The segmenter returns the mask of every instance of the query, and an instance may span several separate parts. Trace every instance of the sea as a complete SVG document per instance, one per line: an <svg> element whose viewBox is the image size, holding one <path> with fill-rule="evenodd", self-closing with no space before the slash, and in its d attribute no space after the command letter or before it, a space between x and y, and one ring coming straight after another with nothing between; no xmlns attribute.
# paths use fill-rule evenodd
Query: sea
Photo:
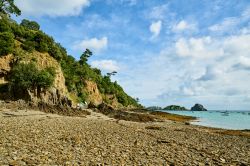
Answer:
<svg viewBox="0 0 250 166"><path fill-rule="evenodd" d="M191 124L205 126L210 127L227 129L238 130L249 130L250 128L250 111L172 111L162 110L160 111L167 112L174 114L185 115L190 116L197 117L197 120L191 122Z"/></svg>

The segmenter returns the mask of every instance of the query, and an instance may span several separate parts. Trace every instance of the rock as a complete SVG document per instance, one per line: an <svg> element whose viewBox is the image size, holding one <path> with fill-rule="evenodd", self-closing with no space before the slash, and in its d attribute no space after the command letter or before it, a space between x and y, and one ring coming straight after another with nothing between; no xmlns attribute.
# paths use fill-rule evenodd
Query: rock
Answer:
<svg viewBox="0 0 250 166"><path fill-rule="evenodd" d="M227 161L223 158L220 158L220 160L223 164L224 163Z"/></svg>
<svg viewBox="0 0 250 166"><path fill-rule="evenodd" d="M204 108L203 105L199 104L195 104L191 109L191 111L206 111L208 110Z"/></svg>

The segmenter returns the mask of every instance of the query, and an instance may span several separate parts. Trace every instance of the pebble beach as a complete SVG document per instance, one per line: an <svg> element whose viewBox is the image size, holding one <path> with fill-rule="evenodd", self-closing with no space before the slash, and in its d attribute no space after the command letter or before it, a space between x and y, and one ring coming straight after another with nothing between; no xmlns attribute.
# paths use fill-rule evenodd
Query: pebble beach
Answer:
<svg viewBox="0 0 250 166"><path fill-rule="evenodd" d="M222 134L214 131L224 131L221 129L212 129L199 126L189 125L183 123L170 121L141 123L113 119L99 113L89 110L92 114L79 117L72 117L46 113L32 110L21 110L1 109L0 114L0 165L202 165L250 165L250 138L248 134L243 136Z"/></svg>

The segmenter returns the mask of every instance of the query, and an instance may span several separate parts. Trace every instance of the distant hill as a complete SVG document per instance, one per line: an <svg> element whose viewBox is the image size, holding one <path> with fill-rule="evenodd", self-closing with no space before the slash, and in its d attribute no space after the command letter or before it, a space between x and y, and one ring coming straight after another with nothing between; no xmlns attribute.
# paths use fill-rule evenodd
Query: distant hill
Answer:
<svg viewBox="0 0 250 166"><path fill-rule="evenodd" d="M116 108L125 107L141 107L137 99L133 98L124 92L123 88L116 82L112 82L111 79L112 75L116 74L116 71L102 75L100 70L96 68L92 68L88 63L88 59L92 56L92 52L87 49L81 55L80 60L76 60L73 56L69 55L64 47L58 43L50 36L44 33L40 28L39 24L33 21L23 20L21 24L18 24L14 21L5 13L0 11L0 99L9 99L13 100L22 99L36 103L42 101L51 104L61 104L74 105L86 102L91 105L94 106L104 103Z"/></svg>
<svg viewBox="0 0 250 166"><path fill-rule="evenodd" d="M149 106L151 107L147 107L146 109L151 110L162 110L162 108L158 106Z"/></svg>
<svg viewBox="0 0 250 166"><path fill-rule="evenodd" d="M165 107L164 110L189 110L184 107L176 105L172 105Z"/></svg>

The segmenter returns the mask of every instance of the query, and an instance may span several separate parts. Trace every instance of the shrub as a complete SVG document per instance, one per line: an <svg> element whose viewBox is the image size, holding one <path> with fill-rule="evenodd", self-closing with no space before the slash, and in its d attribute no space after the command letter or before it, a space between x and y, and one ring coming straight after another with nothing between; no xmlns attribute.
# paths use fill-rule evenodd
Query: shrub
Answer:
<svg viewBox="0 0 250 166"><path fill-rule="evenodd" d="M21 45L23 49L29 52L31 52L35 49L36 43L32 41L26 40L26 41L21 44L23 45Z"/></svg>
<svg viewBox="0 0 250 166"><path fill-rule="evenodd" d="M28 29L38 31L40 29L40 25L36 22L34 21L30 21L26 19L23 19L20 25Z"/></svg>
<svg viewBox="0 0 250 166"><path fill-rule="evenodd" d="M35 63L32 62L27 64L21 63L20 63L13 67L10 77L10 85L12 89L14 89L18 88L22 90L33 90L37 88L37 89L46 88L50 87L53 84L55 76L55 72L53 68L47 68L43 70L38 70L35 64Z"/></svg>
<svg viewBox="0 0 250 166"><path fill-rule="evenodd" d="M14 35L12 33L8 32L3 32L1 33L0 31L0 56L5 55L12 53L13 53L14 47Z"/></svg>

